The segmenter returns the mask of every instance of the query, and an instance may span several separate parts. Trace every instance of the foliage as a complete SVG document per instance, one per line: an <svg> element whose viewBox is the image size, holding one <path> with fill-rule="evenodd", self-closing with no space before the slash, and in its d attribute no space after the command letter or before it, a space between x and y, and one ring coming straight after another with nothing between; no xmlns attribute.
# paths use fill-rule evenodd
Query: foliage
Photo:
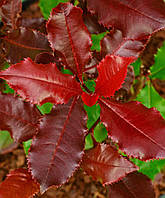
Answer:
<svg viewBox="0 0 165 198"><path fill-rule="evenodd" d="M159 111L164 115L162 108L164 101L153 88L151 84L155 77L162 79L162 72L156 72L164 69L162 54L163 55L164 45L159 51L155 59L155 64L151 70L151 75L143 75L143 89L137 99L143 102L131 101L121 102L119 96L124 92L130 92L134 79L134 73L130 63L134 66L137 79L140 75L141 60L137 59L145 47L152 34L165 27L165 5L162 0L143 1L144 6L136 6L142 2L137 0L131 2L115 0L111 1L89 0L75 2L77 6L73 5L74 1L66 3L60 3L65 1L47 1L40 1L40 6L46 19L51 14L46 24L47 36L40 28L40 22L36 23L33 29L23 26L19 19L19 15L21 11L21 0L9 0L0 2L0 14L4 25L1 40L2 49L1 54L2 61L0 76L2 84L0 96L0 130L8 130L15 142L23 142L28 161L29 172L23 169L13 171L0 186L0 191L4 194L2 198L10 197L17 191L17 198L23 197L29 197L38 192L40 187L41 193L45 192L48 188L54 185L58 187L65 183L81 165L86 174L92 175L93 179L98 180L104 185L110 185L110 197L129 197L141 195L141 197L154 197L154 192L150 180L141 173L137 173L138 167L128 159L132 157L145 161L155 159L165 158L165 144L164 140L165 122ZM14 90L15 94L9 94L4 84L7 83ZM24 192L19 192L14 186L20 186L26 185ZM4 70L5 60L9 63L10 67ZM15 180L16 182L12 189L6 191ZM126 181L130 186L129 190L124 188ZM135 180L139 187L134 191ZM156 104L161 98L162 106ZM119 154L119 150L124 152L125 156ZM142 165L134 160L138 166ZM149 108L154 106L159 109Z"/></svg>

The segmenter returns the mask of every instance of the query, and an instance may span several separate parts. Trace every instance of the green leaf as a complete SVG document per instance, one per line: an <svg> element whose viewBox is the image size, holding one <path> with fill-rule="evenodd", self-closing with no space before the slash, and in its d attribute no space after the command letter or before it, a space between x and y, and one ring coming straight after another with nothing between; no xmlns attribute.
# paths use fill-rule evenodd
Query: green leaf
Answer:
<svg viewBox="0 0 165 198"><path fill-rule="evenodd" d="M154 107L159 111L160 111L161 115L165 118L165 99L164 99L159 95L151 84L149 80L147 85L142 89L140 93L137 97L136 100L141 102L144 105L149 108Z"/></svg>
<svg viewBox="0 0 165 198"><path fill-rule="evenodd" d="M54 8L60 3L64 3L70 1L68 0L40 0L40 1L39 5L43 15L46 20L49 18L50 13L52 9L53 8Z"/></svg>
<svg viewBox="0 0 165 198"><path fill-rule="evenodd" d="M146 175L151 179L153 180L156 174L158 174L165 166L165 159L161 160L153 160L145 162L146 161L142 161L138 159L131 159L131 161L139 167L139 172L140 172Z"/></svg>
<svg viewBox="0 0 165 198"><path fill-rule="evenodd" d="M155 63L151 68L151 74L152 72L151 76L152 80L153 78L157 78L163 80L165 79L165 42L164 42L162 47L159 49L158 50L157 54L155 56Z"/></svg>
<svg viewBox="0 0 165 198"><path fill-rule="evenodd" d="M11 137L9 132L7 131L0 131L0 150L1 150L6 148L13 143L13 141Z"/></svg>
<svg viewBox="0 0 165 198"><path fill-rule="evenodd" d="M140 67L142 64L141 60L139 57L135 62L131 64L134 68L135 77L136 75L137 77L140 73Z"/></svg>
<svg viewBox="0 0 165 198"><path fill-rule="evenodd" d="M96 141L100 143L106 139L108 134L108 133L105 127L102 123L100 123L95 127L94 132L94 136Z"/></svg>
<svg viewBox="0 0 165 198"><path fill-rule="evenodd" d="M87 87L88 89L94 93L96 84L94 80L87 80L89 81L84 81L84 83Z"/></svg>
<svg viewBox="0 0 165 198"><path fill-rule="evenodd" d="M11 88L9 86L6 82L5 84L5 90L4 88L3 93L12 94L14 94L14 90Z"/></svg>
<svg viewBox="0 0 165 198"><path fill-rule="evenodd" d="M93 148L94 145L93 142L92 138L90 134L88 134L85 139L85 150L87 150Z"/></svg>
<svg viewBox="0 0 165 198"><path fill-rule="evenodd" d="M51 112L53 105L54 104L47 102L49 103L46 103L41 106L37 105L37 107L43 115L45 114L49 114Z"/></svg>
<svg viewBox="0 0 165 198"><path fill-rule="evenodd" d="M64 69L64 67L62 67L61 70L62 73L65 74L73 75L73 73L68 69Z"/></svg>
<svg viewBox="0 0 165 198"><path fill-rule="evenodd" d="M106 32L102 32L104 33L96 34L91 34L92 44L93 44L91 48L91 50L93 50L100 51L101 47L100 46L100 42L106 34Z"/></svg>
<svg viewBox="0 0 165 198"><path fill-rule="evenodd" d="M32 143L32 139L29 140L25 142L23 142L23 144L24 150L26 155L28 155L28 152Z"/></svg>
<svg viewBox="0 0 165 198"><path fill-rule="evenodd" d="M97 104L96 104L94 105L91 107L90 107L86 105L84 105L84 109L86 110L88 117L87 123L87 127L89 130L98 119L100 116L100 110L101 110L99 105Z"/></svg>

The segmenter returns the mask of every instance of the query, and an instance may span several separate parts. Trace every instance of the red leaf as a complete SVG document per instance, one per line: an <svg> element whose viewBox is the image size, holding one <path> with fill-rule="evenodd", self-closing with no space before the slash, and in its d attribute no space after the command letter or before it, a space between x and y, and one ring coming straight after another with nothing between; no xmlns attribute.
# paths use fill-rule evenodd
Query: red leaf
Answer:
<svg viewBox="0 0 165 198"><path fill-rule="evenodd" d="M97 180L101 180L104 185L112 183L117 181L123 177L127 174L133 171L137 170L137 169L134 164L129 161L120 155L119 154L114 148L109 145L103 144L98 144L95 148L87 151L86 152L83 158L82 166L84 170L87 174L92 175L93 179Z"/></svg>
<svg viewBox="0 0 165 198"><path fill-rule="evenodd" d="M97 0L87 0L88 4L88 9L93 13L97 15L100 23L107 27L111 27L115 28L115 31L109 39L113 42L108 46L105 47L109 50L110 49L109 53L111 54L123 56L138 56L140 51L144 48L144 44L143 40L148 38L151 34L161 29L165 28L165 3L161 0L150 0L152 1L144 0L145 1L135 0L130 2L129 0L124 1L122 0L101 0L103 1ZM107 42L110 43L110 41Z"/></svg>
<svg viewBox="0 0 165 198"><path fill-rule="evenodd" d="M109 35L108 33L101 41L101 53L102 57L104 57L108 54L111 54L124 57L131 57L129 56L135 57L137 58L144 48L147 43L149 37L143 37L139 39L133 39L135 40L125 38L120 30L113 30L115 31L111 31Z"/></svg>
<svg viewBox="0 0 165 198"><path fill-rule="evenodd" d="M164 28L165 26L165 5L163 1L161 0L150 0L152 1L144 0L143 2L139 0L135 0L130 2L129 0L124 1L122 0L110 0L112 1L106 0L102 1L98 0L87 0L88 4L88 7L91 12L94 13L98 14L100 24L101 23L107 27L115 27L116 29L120 29L123 33L123 37L134 39L149 35L156 31L157 31Z"/></svg>
<svg viewBox="0 0 165 198"><path fill-rule="evenodd" d="M7 36L3 38L3 48L6 54L6 58L9 63L14 64L19 62L24 59L24 58L29 57L34 60L36 55L42 52L49 51L51 50L49 46L49 43L45 35L38 32L34 30L30 30L25 28L21 28L16 30L11 33L7 34Z"/></svg>
<svg viewBox="0 0 165 198"><path fill-rule="evenodd" d="M149 109L144 106L138 102L119 103L111 100L105 99L99 99L99 103L101 107L101 116L100 118L107 128L111 137L114 141L118 143L120 149L124 151L127 155L146 160L156 158L165 158L165 132L164 134L165 128L165 121L157 110L153 108Z"/></svg>
<svg viewBox="0 0 165 198"><path fill-rule="evenodd" d="M84 13L83 16L83 20L88 29L88 31L92 34L99 34L99 33L107 31L105 29L105 28L98 23L98 20L96 16L92 15L88 12L89 13Z"/></svg>
<svg viewBox="0 0 165 198"><path fill-rule="evenodd" d="M85 65L89 62L89 60L91 57L90 48L92 43L91 40L90 35L82 19L82 10L79 8L75 7L71 4L70 3L66 3L64 4L60 4L55 8L53 9L49 20L47 24L48 38L51 44L52 49L55 50L59 51L63 53L66 64L66 66L74 72L80 75L81 75L84 70Z"/></svg>
<svg viewBox="0 0 165 198"><path fill-rule="evenodd" d="M41 17L42 18L28 18L24 18L24 15L23 14L24 14L25 14L25 17L26 17L26 14L24 13L23 12L22 14L22 18L23 17L20 22L20 26L27 28L34 29L41 32L45 34L47 33L46 30L46 21L45 19Z"/></svg>
<svg viewBox="0 0 165 198"><path fill-rule="evenodd" d="M5 0L3 1L1 0L0 9L0 15L2 19L3 23L11 29L14 30L12 29L17 29L18 24L19 14L21 13L22 9L22 1L20 0Z"/></svg>
<svg viewBox="0 0 165 198"><path fill-rule="evenodd" d="M4 71L0 72L0 78L7 80L7 81L14 90L18 92L23 98L28 100L33 103L42 104L46 102L50 102L58 104L67 103L69 99L73 96L77 95L81 95L81 88L78 82L76 82L75 78L72 76L66 74L62 74L57 68L55 63L45 64L37 64L33 62L30 58L28 58L23 61L10 67L10 68Z"/></svg>
<svg viewBox="0 0 165 198"><path fill-rule="evenodd" d="M95 94L91 95L90 95L85 92L83 92L82 95L82 99L83 101L86 105L91 107L91 106L95 105L97 101L99 96Z"/></svg>
<svg viewBox="0 0 165 198"><path fill-rule="evenodd" d="M148 177L142 174L137 172L133 172L128 175L120 181L119 182L109 186L109 198L139 198L137 197L144 198L155 198L155 195L152 183Z"/></svg>
<svg viewBox="0 0 165 198"><path fill-rule="evenodd" d="M36 133L37 131L39 119L40 119L41 115L38 110L35 106L29 103L27 103L23 101L19 98L17 98L12 95L6 95L0 94L0 130L8 130L13 138L15 142L20 142L25 141L32 138Z"/></svg>
<svg viewBox="0 0 165 198"><path fill-rule="evenodd" d="M56 61L55 57L50 53L46 52L45 52L38 54L35 58L35 63L40 64L44 64L55 63Z"/></svg>
<svg viewBox="0 0 165 198"><path fill-rule="evenodd" d="M29 163L32 174L37 180L41 186L41 191L43 192L49 187L53 185L58 186L66 182L68 178L72 176L73 173L79 165L83 154L84 143L84 139L86 131L86 116L81 99L75 98L66 105L57 105L50 115L45 116L41 122L39 132L34 140L33 138L32 146L29 155ZM38 164L38 160L40 161Z"/></svg>
<svg viewBox="0 0 165 198"><path fill-rule="evenodd" d="M39 189L39 184L34 181L31 176L29 172L25 169L17 169L15 170L10 172L5 180L5 181L0 184L0 198L28 198L39 192L40 188Z"/></svg>
<svg viewBox="0 0 165 198"><path fill-rule="evenodd" d="M127 67L130 63L134 61L134 58L132 57L127 58L125 57L121 57L110 55L112 56L108 55L99 63L98 68L99 75L96 81L96 94L101 95L99 96L109 97L114 95L115 91L119 89L121 86L126 76L127 72Z"/></svg>

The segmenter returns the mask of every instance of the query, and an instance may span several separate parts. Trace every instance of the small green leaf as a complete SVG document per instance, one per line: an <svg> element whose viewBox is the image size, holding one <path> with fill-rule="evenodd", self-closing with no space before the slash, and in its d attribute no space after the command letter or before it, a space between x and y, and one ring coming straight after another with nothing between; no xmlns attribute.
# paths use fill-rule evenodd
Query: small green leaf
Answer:
<svg viewBox="0 0 165 198"><path fill-rule="evenodd" d="M106 34L106 32L102 32L104 33L96 34L92 34L91 36L92 40L92 44L93 44L91 48L91 50L93 50L100 51L101 47L100 46L100 42Z"/></svg>
<svg viewBox="0 0 165 198"><path fill-rule="evenodd" d="M62 67L61 72L64 74L74 75L73 74L69 69L64 69L64 67Z"/></svg>
<svg viewBox="0 0 165 198"><path fill-rule="evenodd" d="M94 132L94 136L96 140L96 141L101 143L103 141L107 138L108 133L105 127L102 123L100 123L95 127Z"/></svg>
<svg viewBox="0 0 165 198"><path fill-rule="evenodd" d="M80 3L79 2L78 0L75 0L74 6L76 6Z"/></svg>
<svg viewBox="0 0 165 198"><path fill-rule="evenodd" d="M4 88L3 93L14 94L14 90L11 88L9 86L6 82L5 85L5 90Z"/></svg>
<svg viewBox="0 0 165 198"><path fill-rule="evenodd" d="M87 87L88 89L94 93L96 84L94 80L87 80L89 81L84 81L84 83Z"/></svg>
<svg viewBox="0 0 165 198"><path fill-rule="evenodd" d="M151 179L153 180L156 174L158 174L164 167L165 169L165 159L161 160L153 160L145 162L146 161L142 161L138 159L131 159L131 161L139 167L139 172L140 172L146 175Z"/></svg>
<svg viewBox="0 0 165 198"><path fill-rule="evenodd" d="M151 68L151 74L152 72L151 77L152 79L157 78L163 80L165 79L165 41L163 45L160 49L159 48L157 54L155 56L155 63Z"/></svg>
<svg viewBox="0 0 165 198"><path fill-rule="evenodd" d="M140 73L140 67L142 64L141 60L139 57L135 62L131 64L134 68L135 77L136 75L137 77Z"/></svg>
<svg viewBox="0 0 165 198"><path fill-rule="evenodd" d="M54 8L60 3L64 3L70 1L68 0L40 0L40 1L39 5L43 15L45 19L48 19L50 15L50 11L51 13L52 8Z"/></svg>
<svg viewBox="0 0 165 198"><path fill-rule="evenodd" d="M11 137L9 132L7 131L0 131L0 150L1 150L6 148L13 143L13 141Z"/></svg>
<svg viewBox="0 0 165 198"><path fill-rule="evenodd" d="M98 119L100 116L100 110L101 110L99 105L97 104L96 104L94 105L91 107L90 107L86 105L84 105L84 109L86 110L88 117L87 123L87 127L89 130Z"/></svg>
<svg viewBox="0 0 165 198"><path fill-rule="evenodd" d="M144 105L149 108L154 107L159 111L160 111L161 115L165 118L165 99L164 99L159 95L151 84L152 83L148 82L148 85L147 85L142 89L140 93L137 97L136 100L141 102Z"/></svg>
<svg viewBox="0 0 165 198"><path fill-rule="evenodd" d="M24 150L26 155L28 155L28 152L32 143L32 139L29 140L25 142L23 142L23 144Z"/></svg>
<svg viewBox="0 0 165 198"><path fill-rule="evenodd" d="M41 106L37 105L37 107L43 115L45 114L49 114L51 112L53 105L54 104L47 102L49 103L46 103Z"/></svg>
<svg viewBox="0 0 165 198"><path fill-rule="evenodd" d="M93 142L92 138L90 134L88 134L85 139L85 150L87 150L93 148L94 145Z"/></svg>

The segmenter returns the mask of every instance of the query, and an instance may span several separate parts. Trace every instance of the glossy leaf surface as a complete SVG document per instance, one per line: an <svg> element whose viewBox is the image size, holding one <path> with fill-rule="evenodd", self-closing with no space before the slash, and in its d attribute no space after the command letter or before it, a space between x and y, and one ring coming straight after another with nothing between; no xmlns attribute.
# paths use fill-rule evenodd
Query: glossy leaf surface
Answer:
<svg viewBox="0 0 165 198"><path fill-rule="evenodd" d="M120 57L111 55L112 56L108 55L100 63L97 68L98 68L99 75L96 81L96 93L101 96L108 97L113 96L116 90L120 89L122 84L123 83L127 73L127 67L130 63L134 61L134 58L132 57L128 58L124 57Z"/></svg>
<svg viewBox="0 0 165 198"><path fill-rule="evenodd" d="M143 49L150 35L155 32L165 27L165 3L161 0L153 0L149 1L147 0L143 1L137 0L133 1L125 0L127 1L121 0L111 0L113 1L105 0L102 1L98 0L87 0L88 4L88 10L92 13L97 15L100 23L109 28L112 27L114 29L109 36L107 35L103 41L102 46L102 52L104 56L107 54L111 54L129 57L129 56L133 56L138 57L139 54Z"/></svg>
<svg viewBox="0 0 165 198"><path fill-rule="evenodd" d="M49 43L45 35L38 32L34 30L30 30L25 28L21 28L16 30L11 33L7 34L3 39L3 48L6 54L6 58L9 63L14 64L19 62L24 59L24 58L29 57L34 60L35 56L41 52L50 51Z"/></svg>
<svg viewBox="0 0 165 198"><path fill-rule="evenodd" d="M51 15L47 24L48 38L51 44L52 49L61 52L64 56L63 58L66 63L66 66L74 72L79 74L81 75L84 70L85 65L89 62L89 60L91 57L90 48L92 44L91 41L90 35L82 19L82 10L79 8L75 7L71 4L69 3L65 3L67 4L60 4L55 8L52 11Z"/></svg>
<svg viewBox="0 0 165 198"><path fill-rule="evenodd" d="M39 184L34 181L31 176L29 172L25 169L17 169L15 170L10 172L5 180L5 181L0 184L0 198L23 198L21 197L26 198L32 197L35 194L39 192L40 188L39 189Z"/></svg>
<svg viewBox="0 0 165 198"><path fill-rule="evenodd" d="M125 152L128 156L132 156L138 158L144 159L144 160L156 158L165 158L165 144L164 140L165 136L165 120L161 116L159 112L155 109L149 109L137 102L119 103L111 100L105 99L99 99L99 103L101 107L101 120L108 130L110 136L114 141L118 143L120 149Z"/></svg>
<svg viewBox="0 0 165 198"><path fill-rule="evenodd" d="M131 39L135 39L152 34L154 32L165 27L165 5L163 1L161 0L150 0L152 1L144 0L143 2L139 0L130 1L128 0L110 0L112 1L106 0L101 1L99 0L87 0L88 4L88 9L93 13L97 14L99 18L99 22L102 24L107 27L114 27L121 30L124 37L127 38Z"/></svg>
<svg viewBox="0 0 165 198"><path fill-rule="evenodd" d="M0 77L6 80L14 90L18 92L23 98L28 100L33 103L39 104L43 104L45 102L50 102L58 104L67 103L69 99L73 96L82 94L81 93L81 89L79 83L77 82L76 81L74 77L66 74L63 74L57 69L56 64L52 63L48 64L37 64L33 62L30 58L28 58L21 62L12 66L7 70L3 71L0 73Z"/></svg>
<svg viewBox="0 0 165 198"><path fill-rule="evenodd" d="M136 197L145 198L155 198L155 195L153 187L151 182L148 177L142 174L137 172L133 172L128 175L120 181L119 182L109 186L109 198L138 198Z"/></svg>
<svg viewBox="0 0 165 198"><path fill-rule="evenodd" d="M72 176L73 173L79 165L82 157L85 140L86 126L86 115L83 109L83 105L80 99L75 98L66 105L59 105L55 107L51 114L45 116L42 120L40 126L39 132L34 140L33 138L32 146L29 155L29 163L32 174L37 180L41 186L41 191L43 192L49 187L53 185L58 186L66 182L68 178ZM40 163L37 163L39 159Z"/></svg>
<svg viewBox="0 0 165 198"><path fill-rule="evenodd" d="M93 15L88 12L86 13L84 12L83 16L83 20L88 29L88 31L92 34L98 34L102 32L105 32L105 28L98 23L98 21L97 17Z"/></svg>
<svg viewBox="0 0 165 198"><path fill-rule="evenodd" d="M117 181L123 177L127 174L133 171L137 170L136 166L120 155L119 154L114 148L109 145L102 144L98 144L95 148L90 150L86 151L84 157L83 156L82 166L85 172L90 175L96 180L100 180L103 184L110 184Z"/></svg>
<svg viewBox="0 0 165 198"><path fill-rule="evenodd" d="M13 97L13 95L6 95L0 94L0 130L8 130L13 138L15 142L20 142L28 140L28 139L32 138L32 136L36 134L39 120L41 116L41 115L38 110L34 105L27 103L23 101L19 98Z"/></svg>
<svg viewBox="0 0 165 198"><path fill-rule="evenodd" d="M103 57L107 55L107 54L111 54L124 57L129 57L131 56L137 58L142 50L143 50L148 40L148 36L147 38L133 39L135 40L125 38L120 30L116 30L112 31L103 38L101 42L101 54Z"/></svg>
<svg viewBox="0 0 165 198"><path fill-rule="evenodd" d="M11 30L17 29L18 23L19 15L22 10L22 4L21 0L6 0L4 1L2 0L2 6L0 3L0 15L2 20L5 25L6 26L10 29L13 29Z"/></svg>

